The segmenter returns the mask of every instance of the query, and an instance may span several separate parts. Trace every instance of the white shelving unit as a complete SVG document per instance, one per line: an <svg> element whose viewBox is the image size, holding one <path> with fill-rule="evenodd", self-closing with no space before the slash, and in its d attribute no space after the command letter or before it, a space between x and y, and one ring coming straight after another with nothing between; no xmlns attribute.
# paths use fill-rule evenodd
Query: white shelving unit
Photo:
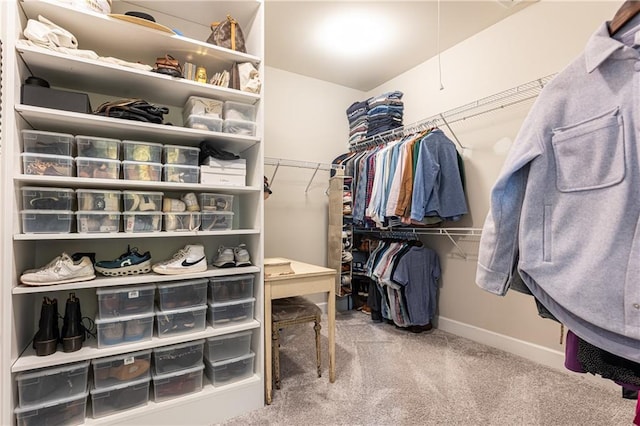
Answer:
<svg viewBox="0 0 640 426"><path fill-rule="evenodd" d="M43 16L73 33L78 40L80 49L93 50L101 56L154 65L155 58L170 54L182 63L189 61L205 67L210 74L231 67L234 62L252 62L264 76L264 3L256 0L143 2L113 0L112 13L138 10L150 13L157 21L182 31L184 36L169 34L92 12L75 9L57 0L7 0L0 3L0 34L3 46L3 78L0 171L1 222L0 267L2 271L0 368L0 424L16 424L13 411L18 401L14 377L18 372L121 354L253 329L251 347L255 355L253 377L225 386L215 388L205 380L203 391L159 403L150 400L148 405L93 420L89 409L85 424L213 424L264 405L263 265L263 203L262 188L264 156L262 141L264 113L262 95L174 78L98 60L91 60L17 43L27 20ZM255 311L253 321L223 328L207 326L205 331L98 349L95 339L88 339L81 350L71 353L57 352L44 358L36 356L30 344L37 330L42 296L55 297L61 305L72 290L80 298L83 316L94 318L97 313L96 289L101 288L225 276L236 274L254 274ZM211 141L219 148L238 154L247 161L247 183L244 187L22 175L20 130L27 129L157 142L175 145L196 146L203 140ZM231 231L210 231L96 234L21 234L21 186L158 191L167 193L210 192L234 195L234 225ZM20 286L19 277L24 269L40 267L62 252L95 252L98 260L115 258L130 245L151 253L154 262L166 259L186 244L203 243L210 264L220 246L247 245L254 266L219 269L211 266L206 272L177 276L159 275L154 273L123 277L101 277L85 282L36 287ZM43 78L55 88L88 93L94 108L106 100L133 97L169 107L172 125L159 125L25 105L20 103L20 85L30 74ZM246 136L181 127L181 109L189 96L200 96L257 105L257 136ZM210 22L223 19L228 13L238 20L244 32L249 53L240 53L205 43Z"/></svg>

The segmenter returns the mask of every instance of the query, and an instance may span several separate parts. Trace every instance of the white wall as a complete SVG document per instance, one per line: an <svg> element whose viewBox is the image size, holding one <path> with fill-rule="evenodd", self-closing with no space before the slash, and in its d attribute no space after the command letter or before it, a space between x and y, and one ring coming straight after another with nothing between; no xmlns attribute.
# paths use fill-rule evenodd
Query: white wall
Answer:
<svg viewBox="0 0 640 426"><path fill-rule="evenodd" d="M265 79L268 83L265 87L265 126L264 147L265 157L314 162L330 163L337 155L346 151L348 130L346 111L347 107L364 96L363 92L266 66ZM314 171L310 169L279 167L272 185L273 194L265 203L265 257L284 257L325 266L328 215L327 206L328 171L318 171L306 194L305 190ZM275 170L275 166L265 166L265 174L270 180Z"/></svg>

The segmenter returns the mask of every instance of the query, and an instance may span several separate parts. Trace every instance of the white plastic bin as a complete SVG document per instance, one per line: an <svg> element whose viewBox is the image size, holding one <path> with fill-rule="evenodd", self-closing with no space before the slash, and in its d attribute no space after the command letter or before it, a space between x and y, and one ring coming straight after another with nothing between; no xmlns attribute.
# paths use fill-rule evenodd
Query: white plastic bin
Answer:
<svg viewBox="0 0 640 426"><path fill-rule="evenodd" d="M69 364L61 366L41 369L20 373L16 375L16 380L18 387L18 399L21 407L31 406L44 404L56 401L62 399L77 397L86 394L89 365L89 360L84 362Z"/></svg>
<svg viewBox="0 0 640 426"><path fill-rule="evenodd" d="M156 375L168 374L177 371L190 369L197 366L202 365L203 356L204 340L200 340L156 348L153 351L153 359L154 371Z"/></svg>
<svg viewBox="0 0 640 426"><path fill-rule="evenodd" d="M205 366L205 373L215 388L216 387L223 386L251 377L254 373L254 365L255 353L251 352L249 354L239 357L211 363L205 358L204 362Z"/></svg>
<svg viewBox="0 0 640 426"><path fill-rule="evenodd" d="M151 377L151 349L142 351L117 355L104 358L98 358L91 361L93 373L93 381L95 389L103 389L132 382Z"/></svg>
<svg viewBox="0 0 640 426"><path fill-rule="evenodd" d="M250 353L251 349L252 331L250 330L240 332L207 338L205 344L204 355L210 363L214 363L220 361L244 356Z"/></svg>
<svg viewBox="0 0 640 426"><path fill-rule="evenodd" d="M170 399L197 392L202 391L203 374L204 366L201 362L201 364L188 370L182 370L162 375L153 375L154 395L154 401L159 402Z"/></svg>

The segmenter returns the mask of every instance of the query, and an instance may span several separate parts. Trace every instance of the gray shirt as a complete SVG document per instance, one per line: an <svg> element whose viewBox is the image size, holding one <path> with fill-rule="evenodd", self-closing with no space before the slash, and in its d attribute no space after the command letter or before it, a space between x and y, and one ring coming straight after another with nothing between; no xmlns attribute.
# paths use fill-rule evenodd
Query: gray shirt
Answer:
<svg viewBox="0 0 640 426"><path fill-rule="evenodd" d="M607 26L604 22L590 39L584 52L544 88L523 124L491 193L491 207L484 226L480 247L476 281L481 288L499 295L505 295L518 256L517 270L535 297L543 303L555 317L587 342L620 356L640 363L640 54L634 47L634 32L619 33L619 41L609 36Z"/></svg>

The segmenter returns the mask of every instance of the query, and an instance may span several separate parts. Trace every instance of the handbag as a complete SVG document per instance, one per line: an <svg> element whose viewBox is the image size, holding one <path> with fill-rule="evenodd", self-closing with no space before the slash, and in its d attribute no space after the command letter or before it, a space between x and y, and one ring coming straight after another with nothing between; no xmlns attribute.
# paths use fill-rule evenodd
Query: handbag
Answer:
<svg viewBox="0 0 640 426"><path fill-rule="evenodd" d="M159 124L163 124L163 115L169 112L168 107L159 107L151 104L141 99L120 99L120 100L105 102L98 107L94 114L108 117L125 119Z"/></svg>
<svg viewBox="0 0 640 426"><path fill-rule="evenodd" d="M218 46L244 53L246 53L245 41L243 33L237 21L228 14L226 20L219 22L212 22L211 27L212 33L205 42Z"/></svg>
<svg viewBox="0 0 640 426"><path fill-rule="evenodd" d="M175 77L183 77L183 72L182 67L178 61L172 56L167 54L163 57L157 57L155 64L155 68L151 71L158 73L169 75Z"/></svg>

